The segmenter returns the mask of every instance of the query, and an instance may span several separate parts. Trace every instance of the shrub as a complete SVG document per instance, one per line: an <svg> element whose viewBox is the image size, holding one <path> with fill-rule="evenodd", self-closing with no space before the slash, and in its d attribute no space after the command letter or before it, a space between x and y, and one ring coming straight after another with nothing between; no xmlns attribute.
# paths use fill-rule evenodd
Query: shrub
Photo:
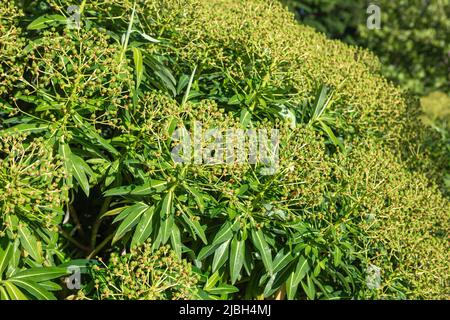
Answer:
<svg viewBox="0 0 450 320"><path fill-rule="evenodd" d="M299 20L318 29L333 38L341 39L346 42L368 48L378 55L383 65L383 72L387 77L396 81L403 87L415 93L422 95L439 90L444 91L449 95L450 81L449 75L450 71L450 21L449 17L450 5L449 0L431 1L390 1L382 0L369 2L378 5L381 9L381 30L369 30L366 26L366 9L370 3L363 1L352 3L345 1L306 1L288 0L283 2L296 12Z"/></svg>
<svg viewBox="0 0 450 320"><path fill-rule="evenodd" d="M192 273L190 264L185 261L179 260L175 253L167 247L161 247L157 250L153 252L149 243L146 243L141 246L131 250L127 255L120 255L116 253L112 253L109 259L109 264L101 267L95 266L91 269L96 291L93 297L103 300L167 300L192 299L197 297L196 290L197 276ZM86 298L86 294L80 291L79 298Z"/></svg>
<svg viewBox="0 0 450 320"><path fill-rule="evenodd" d="M301 21L301 23L312 27L333 39L339 39L350 44L356 44L358 37L358 25L364 21L365 13L365 1L359 1L359 3L344 1L322 0L308 0L304 1L294 0L280 0L288 9L294 13L297 20Z"/></svg>
<svg viewBox="0 0 450 320"><path fill-rule="evenodd" d="M431 298L444 299L448 297L446 290L449 279L445 271L448 267L448 244L446 239L449 227L448 210L448 203L436 187L430 187L429 182L424 175L410 172L398 162L393 154L371 141L364 141L352 151L352 156L348 157L341 156L336 159L336 179L341 182L339 192L353 199L357 210L366 217L367 222L362 226L367 232L370 263L381 268L383 281L378 292L380 298Z"/></svg>
<svg viewBox="0 0 450 320"><path fill-rule="evenodd" d="M434 160L433 165L438 168L436 180L443 186L444 193L450 194L450 121L450 97L442 92L434 92L421 98L421 103L424 113L421 117L422 122L433 129L434 134L427 138L425 142L429 147L431 155L429 156Z"/></svg>
<svg viewBox="0 0 450 320"><path fill-rule="evenodd" d="M372 54L326 38L307 27L297 25L292 16L277 3L259 0L161 1L86 2L82 8L83 26L81 30L65 28L63 14L69 2L54 0L32 6L23 5L25 16L13 25L28 25L6 43L23 43L19 74L6 83L2 106L2 137L19 137L24 149L35 142L46 146L42 158L56 159L55 165L43 160L42 166L56 174L36 179L45 191L61 190L62 203L51 201L56 211L58 231L49 228L44 238L41 225L30 224L25 239L32 239L33 246L15 242L15 234L6 232L0 256L10 263L9 248L13 242L21 256L21 268L67 265L75 258L110 257L104 268L91 270L99 290L95 296L86 284L83 291L87 298L192 298L196 287L199 297L228 299L247 298L329 299L342 298L445 298L446 236L449 204L423 175L408 170L427 156L407 151L416 148L415 132L423 129L417 122L416 106L379 74L380 64ZM175 130L184 128L190 135L212 129L279 129L279 162L240 163L207 165L173 163L171 150L180 143L172 135ZM188 291L163 290L156 295L145 295L146 282L136 274L121 279L120 270L126 266L169 269L190 266L181 259L187 259L201 278L196 285L192 274L171 279L177 284L187 284ZM374 265L383 271L380 286L368 286L366 279ZM41 246L56 257L42 262L32 254ZM23 193L8 194L8 202L22 204ZM149 260L159 253L169 254L160 261ZM27 214L18 216L19 224L27 223ZM6 166L7 178L15 172ZM105 283L117 283L118 290ZM1 154L2 160L8 162L8 155Z"/></svg>

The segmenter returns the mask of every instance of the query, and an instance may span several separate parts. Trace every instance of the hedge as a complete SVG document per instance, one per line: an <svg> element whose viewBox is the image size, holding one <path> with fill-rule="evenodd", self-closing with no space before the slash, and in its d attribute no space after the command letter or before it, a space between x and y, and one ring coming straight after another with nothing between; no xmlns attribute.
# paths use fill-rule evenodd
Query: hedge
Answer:
<svg viewBox="0 0 450 320"><path fill-rule="evenodd" d="M67 29L64 15L69 1L49 0L47 4L24 1L0 6L2 35L1 56L0 158L1 162L0 187L1 237L0 266L2 298L53 298L57 297L111 299L117 291L107 283L121 280L126 292L117 293L123 298L144 299L146 278L118 277L120 270L140 264L139 274L147 267L142 257L165 256L158 268L188 269L177 282L187 290L159 290L154 299L188 298L255 299L448 298L448 215L450 204L426 175L422 163L428 161L426 152L415 152L418 142L413 139L424 129L417 119L417 106L380 74L380 64L372 53L327 38L310 28L296 23L292 14L275 1L250 0L178 1L93 1L82 2L82 29ZM197 121L205 128L279 130L279 164L270 176L264 163L202 165L173 163L171 152L176 143L171 134L179 127L195 133ZM89 270L90 280L76 295L47 283L65 275L66 265L81 265ZM49 276L27 280L29 285L19 285L20 276L37 268ZM380 278L369 282L373 270L380 270ZM118 262L119 252L127 254Z"/></svg>

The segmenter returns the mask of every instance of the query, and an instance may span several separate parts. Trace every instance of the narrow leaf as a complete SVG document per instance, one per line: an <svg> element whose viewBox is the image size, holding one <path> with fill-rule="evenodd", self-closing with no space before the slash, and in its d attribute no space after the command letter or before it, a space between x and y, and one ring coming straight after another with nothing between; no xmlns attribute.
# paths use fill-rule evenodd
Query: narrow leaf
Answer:
<svg viewBox="0 0 450 320"><path fill-rule="evenodd" d="M41 257L39 251L37 241L35 237L34 237L26 226L20 225L19 224L18 232L21 245L37 262L41 262Z"/></svg>
<svg viewBox="0 0 450 320"><path fill-rule="evenodd" d="M233 224L228 221L227 221L218 232L214 238L212 245L219 245L224 242L229 240L233 237L233 233L232 230L234 226L234 222Z"/></svg>
<svg viewBox="0 0 450 320"><path fill-rule="evenodd" d="M136 246L141 244L151 235L152 231L152 221L154 214L154 207L149 207L143 214L136 228L132 241L132 246Z"/></svg>
<svg viewBox="0 0 450 320"><path fill-rule="evenodd" d="M195 66L193 71L190 77L187 87L186 91L181 104L184 105L187 101L188 100L191 88L194 78L197 67Z"/></svg>
<svg viewBox="0 0 450 320"><path fill-rule="evenodd" d="M286 291L288 300L293 300L297 291L298 287L298 283L295 283L295 272L292 272L286 282Z"/></svg>
<svg viewBox="0 0 450 320"><path fill-rule="evenodd" d="M126 195L141 196L150 195L157 190L161 192L166 185L167 185L167 181L157 180L149 180L148 182L142 185L138 186L135 185L123 186L111 189L104 192L104 196L121 196Z"/></svg>
<svg viewBox="0 0 450 320"><path fill-rule="evenodd" d="M32 281L27 281L19 279L10 279L9 281L13 283L19 287L25 290L36 298L40 300L56 300L56 297L51 293L45 290L43 287L36 283Z"/></svg>
<svg viewBox="0 0 450 320"><path fill-rule="evenodd" d="M37 30L60 24L66 24L67 22L67 18L61 15L53 14L55 15L44 15L39 17L30 23L27 27L28 30Z"/></svg>
<svg viewBox="0 0 450 320"><path fill-rule="evenodd" d="M89 188L90 188L88 179L84 170L84 167L87 166L83 159L77 156L72 153L71 155L70 153L70 164L72 168L72 171L73 175L81 187L84 193L89 197Z"/></svg>
<svg viewBox="0 0 450 320"><path fill-rule="evenodd" d="M316 289L315 291L315 286L310 276L308 274L307 278L306 283L303 281L301 281L302 286L309 299L313 300L315 297Z"/></svg>
<svg viewBox="0 0 450 320"><path fill-rule="evenodd" d="M141 216L148 208L148 206L141 204L139 206L135 206L131 207L126 218L124 220L119 226L113 239L112 243L114 243L118 240L126 233L134 227L138 222Z"/></svg>
<svg viewBox="0 0 450 320"><path fill-rule="evenodd" d="M134 61L136 72L136 88L139 88L141 83L144 72L144 68L142 54L140 49L135 47L132 48Z"/></svg>
<svg viewBox="0 0 450 320"><path fill-rule="evenodd" d="M9 243L7 247L4 251L0 249L0 280L2 277L3 272L7 267L9 262L12 256L13 250L13 246L10 244Z"/></svg>
<svg viewBox="0 0 450 320"><path fill-rule="evenodd" d="M22 293L20 289L15 286L14 284L9 281L4 281L3 283L8 293L10 299L13 300L28 300L28 299L25 294Z"/></svg>
<svg viewBox="0 0 450 320"><path fill-rule="evenodd" d="M273 270L272 261L271 251L265 239L265 237L262 231L260 230L256 231L252 228L252 239L255 246L258 250L260 252L263 263L266 269L269 273L271 275L273 274Z"/></svg>
<svg viewBox="0 0 450 320"><path fill-rule="evenodd" d="M310 268L308 261L304 256L300 256L297 265L295 272L294 278L295 284L297 284L298 286L299 283L305 276L309 270Z"/></svg>
<svg viewBox="0 0 450 320"><path fill-rule="evenodd" d="M228 257L228 249L230 242L230 240L229 240L223 243L216 249L213 260L212 265L212 272L214 272L218 270L226 261Z"/></svg>
<svg viewBox="0 0 450 320"><path fill-rule="evenodd" d="M237 280L243 265L245 257L245 241L241 240L238 240L237 236L235 236L232 241L231 243L230 258L229 265L230 263L230 272L232 284L234 284Z"/></svg>
<svg viewBox="0 0 450 320"><path fill-rule="evenodd" d="M181 240L181 236L179 228L174 224L172 228L171 229L171 234L170 236L172 248L175 252L178 258L181 258L182 250L181 251L182 245Z"/></svg>
<svg viewBox="0 0 450 320"><path fill-rule="evenodd" d="M37 268L32 268L21 271L15 274L11 279L28 280L38 282L50 280L61 277L67 274L68 272L66 268L56 267L47 267L43 268L39 267Z"/></svg>

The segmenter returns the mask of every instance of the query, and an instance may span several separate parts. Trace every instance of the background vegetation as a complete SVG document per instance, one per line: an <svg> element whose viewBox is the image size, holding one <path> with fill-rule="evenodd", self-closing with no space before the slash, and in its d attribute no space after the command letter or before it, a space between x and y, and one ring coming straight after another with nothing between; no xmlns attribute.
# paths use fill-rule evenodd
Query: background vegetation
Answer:
<svg viewBox="0 0 450 320"><path fill-rule="evenodd" d="M67 28L69 0L23 1L0 4L0 299L193 299L409 299L448 298L449 262L448 237L450 204L436 183L443 173L435 164L447 161L446 153L433 153L423 141L431 136L420 120L419 104L385 79L378 59L369 51L332 40L294 21L293 16L276 1L249 0L179 1L83 1L80 6L81 28ZM281 136L279 168L274 175L265 175L265 165L238 164L207 166L174 163L171 158L172 132L182 126L195 131L194 121L200 121L204 128L278 128ZM67 266L80 266L83 273L81 290L71 292L62 282L70 273ZM381 271L378 281L370 281L373 269Z"/></svg>
<svg viewBox="0 0 450 320"><path fill-rule="evenodd" d="M433 167L439 168L437 180L445 193L449 193L450 164L448 119L450 90L450 2L446 0L428 1L358 1L354 2L346 1L308 0L304 1L294 0L282 0L282 3L295 13L296 19L324 33L329 37L369 49L376 54L380 61L383 75L397 84L410 93L422 98L423 122L431 126L432 130L420 138L434 159ZM367 9L370 4L375 4L379 6L381 11L381 29L371 30L367 28L367 19L372 12L367 13Z"/></svg>

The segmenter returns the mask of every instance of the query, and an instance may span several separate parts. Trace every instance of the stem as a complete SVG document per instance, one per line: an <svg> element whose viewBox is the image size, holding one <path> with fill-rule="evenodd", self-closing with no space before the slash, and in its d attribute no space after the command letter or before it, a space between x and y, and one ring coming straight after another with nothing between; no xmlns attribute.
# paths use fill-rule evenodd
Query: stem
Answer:
<svg viewBox="0 0 450 320"><path fill-rule="evenodd" d="M103 240L87 257L87 259L90 259L98 253L113 237L114 234L111 234Z"/></svg>
<svg viewBox="0 0 450 320"><path fill-rule="evenodd" d="M70 242L72 243L80 249L86 252L88 252L92 249L89 247L84 245L73 238L66 232L60 228L59 233Z"/></svg>
<svg viewBox="0 0 450 320"><path fill-rule="evenodd" d="M75 209L73 206L74 205L69 205L69 213L73 220L74 220L76 227L77 231L78 229L80 233L83 238L85 237L85 234Z"/></svg>
<svg viewBox="0 0 450 320"><path fill-rule="evenodd" d="M102 220L101 216L108 208L111 202L111 198L107 198L103 203L100 212L99 217L95 222L92 229L91 238L91 247L93 248L95 247L98 233Z"/></svg>
<svg viewBox="0 0 450 320"><path fill-rule="evenodd" d="M119 61L121 64L128 46L129 38L132 31L132 27L134 22L134 18L136 7L136 3L134 3L134 5L127 31L124 41L123 46L120 57Z"/></svg>

